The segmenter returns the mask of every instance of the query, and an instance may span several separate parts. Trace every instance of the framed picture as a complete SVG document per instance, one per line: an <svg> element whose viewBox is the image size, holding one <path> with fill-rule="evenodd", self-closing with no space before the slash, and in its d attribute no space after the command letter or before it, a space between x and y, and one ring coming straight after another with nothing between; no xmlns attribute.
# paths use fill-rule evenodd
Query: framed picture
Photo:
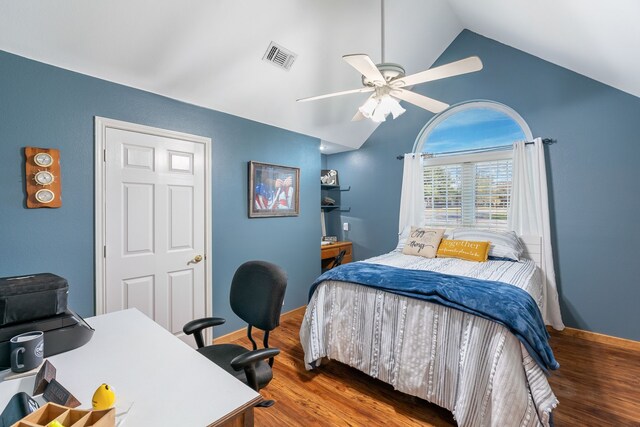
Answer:
<svg viewBox="0 0 640 427"><path fill-rule="evenodd" d="M326 185L339 186L338 172L335 170L321 170L321 184Z"/></svg>
<svg viewBox="0 0 640 427"><path fill-rule="evenodd" d="M300 168L290 167L250 161L249 166L249 218L264 217L272 217L299 216L299 200Z"/></svg>

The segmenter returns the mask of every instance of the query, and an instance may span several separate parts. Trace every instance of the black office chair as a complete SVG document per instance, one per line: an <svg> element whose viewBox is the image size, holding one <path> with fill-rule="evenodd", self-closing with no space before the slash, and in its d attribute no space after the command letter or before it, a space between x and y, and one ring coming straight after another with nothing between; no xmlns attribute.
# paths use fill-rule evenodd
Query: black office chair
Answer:
<svg viewBox="0 0 640 427"><path fill-rule="evenodd" d="M269 333L278 326L287 283L287 275L279 266L263 261L249 261L239 267L233 276L230 292L230 304L233 312L248 324L247 335L252 344L252 350L236 344L204 345L202 333L203 329L226 323L224 318L206 318L193 320L183 327L184 334L193 334L200 353L255 390L258 391L269 383L273 377L272 368L275 356L280 353L280 349L268 347ZM263 331L263 349L259 349L251 334L254 326ZM266 400L257 405L263 407L273 406L274 401Z"/></svg>

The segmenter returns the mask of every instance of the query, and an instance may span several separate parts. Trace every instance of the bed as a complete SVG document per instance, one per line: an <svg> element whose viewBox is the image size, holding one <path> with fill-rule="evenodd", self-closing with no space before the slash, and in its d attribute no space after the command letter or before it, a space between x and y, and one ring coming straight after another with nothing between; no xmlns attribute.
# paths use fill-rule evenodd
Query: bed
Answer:
<svg viewBox="0 0 640 427"><path fill-rule="evenodd" d="M307 369L317 369L325 358L339 361L392 385L397 390L427 400L451 411L459 426L549 426L552 410L559 404L548 383L545 370L522 342L503 324L446 306L345 281L327 280L319 283L312 294L301 326L300 335ZM544 299L544 281L540 269L540 237L523 238L525 259L518 261L497 260L474 262L451 258L428 258L403 254L399 248L389 253L366 260L360 263L414 270L428 270L444 274L511 284L527 292L541 310Z"/></svg>

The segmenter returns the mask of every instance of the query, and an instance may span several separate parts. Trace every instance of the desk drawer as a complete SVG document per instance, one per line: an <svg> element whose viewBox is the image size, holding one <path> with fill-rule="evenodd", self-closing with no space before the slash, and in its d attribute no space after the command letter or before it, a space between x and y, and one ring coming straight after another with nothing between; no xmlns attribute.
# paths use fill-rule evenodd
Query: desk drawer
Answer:
<svg viewBox="0 0 640 427"><path fill-rule="evenodd" d="M322 248L322 252L321 253L322 259L333 258L334 258L338 255L340 251L340 247L332 247L328 248Z"/></svg>
<svg viewBox="0 0 640 427"><path fill-rule="evenodd" d="M352 244L346 244L344 245L333 245L326 247L321 248L321 259L335 258L339 255L340 251L345 250L345 258L351 258L352 254Z"/></svg>

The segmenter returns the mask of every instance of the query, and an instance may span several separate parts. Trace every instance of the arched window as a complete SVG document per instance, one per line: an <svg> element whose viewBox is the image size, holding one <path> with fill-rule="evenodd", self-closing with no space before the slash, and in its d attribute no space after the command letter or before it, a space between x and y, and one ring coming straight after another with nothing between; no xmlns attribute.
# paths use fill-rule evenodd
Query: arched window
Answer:
<svg viewBox="0 0 640 427"><path fill-rule="evenodd" d="M414 146L414 152L421 152L425 158L423 175L425 208L425 225L437 227L476 227L494 229L506 228L510 202L512 163L512 142L532 139L531 131L525 121L513 110L505 105L489 101L474 101L454 106L434 117L421 131Z"/></svg>

